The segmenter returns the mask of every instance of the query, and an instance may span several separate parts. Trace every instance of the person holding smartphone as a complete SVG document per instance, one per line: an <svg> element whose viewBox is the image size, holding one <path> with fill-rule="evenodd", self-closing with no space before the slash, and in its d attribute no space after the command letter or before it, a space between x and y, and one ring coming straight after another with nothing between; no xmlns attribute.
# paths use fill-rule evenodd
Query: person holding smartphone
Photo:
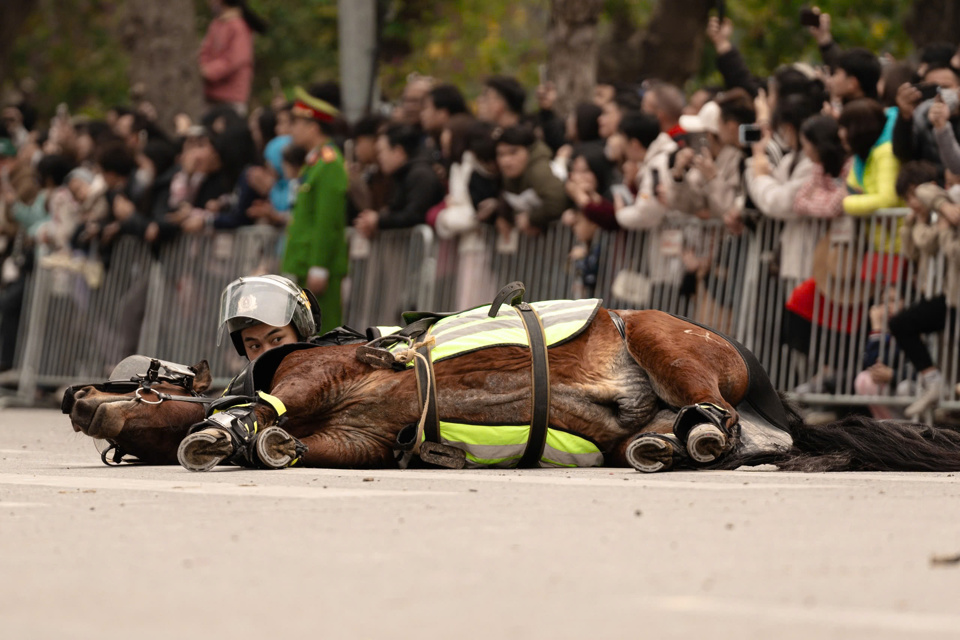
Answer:
<svg viewBox="0 0 960 640"><path fill-rule="evenodd" d="M659 227L669 210L665 204L671 200L674 181L670 179L669 158L678 151L678 146L667 132L661 132L661 126L656 117L645 113L631 113L622 118L619 129L625 140L625 155L627 160L636 164L638 168L634 184L628 185L636 195L632 203L626 203L620 193L613 196L617 222L623 227L629 229L651 229Z"/></svg>
<svg viewBox="0 0 960 640"><path fill-rule="evenodd" d="M820 106L806 95L794 94L779 101L773 116L773 129L763 130L763 138L752 146L752 157L748 160L744 178L746 190L755 206L763 215L785 222L781 235L780 277L797 281L808 278L812 267L810 260L815 242L815 229L796 214L794 203L796 195L814 173L814 164L804 151L800 143L800 131L804 122L819 112ZM775 167L771 166L766 150L774 131L790 150Z"/></svg>
<svg viewBox="0 0 960 640"><path fill-rule="evenodd" d="M920 83L900 85L896 100L899 113L892 134L893 151L900 161L925 160L933 163L939 167L943 168L942 149L950 149L949 138L953 137L954 143L960 136L960 78L951 66L931 63L927 67Z"/></svg>
<svg viewBox="0 0 960 640"><path fill-rule="evenodd" d="M734 209L743 209L742 171L744 148L740 141L740 126L754 124L756 117L754 102L744 89L736 88L724 93L719 100L707 103L697 116L684 116L679 124L688 132L704 132L708 143L700 152L690 147L683 149L677 154L670 175L674 182L673 195L669 202L672 207L705 219L722 218Z"/></svg>

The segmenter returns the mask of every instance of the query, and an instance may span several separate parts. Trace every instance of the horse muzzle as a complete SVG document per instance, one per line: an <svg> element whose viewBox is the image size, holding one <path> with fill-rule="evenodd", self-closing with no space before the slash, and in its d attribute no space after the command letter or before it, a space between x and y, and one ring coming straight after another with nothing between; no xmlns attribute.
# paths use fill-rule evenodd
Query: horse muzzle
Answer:
<svg viewBox="0 0 960 640"><path fill-rule="evenodd" d="M126 417L126 411L135 402L127 397L109 397L99 396L86 398L82 389L74 398L70 407L70 418L74 430L95 438L112 438L117 436L123 428Z"/></svg>

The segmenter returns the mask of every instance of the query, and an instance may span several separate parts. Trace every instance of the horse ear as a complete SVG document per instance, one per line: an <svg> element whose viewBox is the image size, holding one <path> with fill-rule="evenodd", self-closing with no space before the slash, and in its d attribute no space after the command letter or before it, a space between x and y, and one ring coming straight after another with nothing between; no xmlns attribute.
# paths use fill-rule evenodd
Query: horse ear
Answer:
<svg viewBox="0 0 960 640"><path fill-rule="evenodd" d="M198 393L202 393L208 389L212 383L212 378L209 365L207 360L202 360L190 368L195 371L195 376L193 384L193 389Z"/></svg>

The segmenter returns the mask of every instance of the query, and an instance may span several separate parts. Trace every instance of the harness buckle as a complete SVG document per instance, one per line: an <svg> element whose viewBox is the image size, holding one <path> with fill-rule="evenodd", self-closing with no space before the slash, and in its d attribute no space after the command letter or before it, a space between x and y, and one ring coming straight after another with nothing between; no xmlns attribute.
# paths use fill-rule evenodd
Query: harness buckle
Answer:
<svg viewBox="0 0 960 640"><path fill-rule="evenodd" d="M423 462L450 469L464 469L466 461L466 456L463 450L444 444L427 441L420 443L419 456Z"/></svg>
<svg viewBox="0 0 960 640"><path fill-rule="evenodd" d="M376 368L389 369L389 368L401 370L405 368L405 364L399 361L394 353L379 345L386 344L393 346L404 342L408 347L412 347L414 341L411 337L400 334L391 334L373 340L357 348L356 355L357 360Z"/></svg>

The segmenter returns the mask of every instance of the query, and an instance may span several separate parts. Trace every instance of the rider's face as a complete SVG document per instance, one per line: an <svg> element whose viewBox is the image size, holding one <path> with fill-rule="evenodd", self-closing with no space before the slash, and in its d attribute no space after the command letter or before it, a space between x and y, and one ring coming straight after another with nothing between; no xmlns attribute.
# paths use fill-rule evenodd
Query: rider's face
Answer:
<svg viewBox="0 0 960 640"><path fill-rule="evenodd" d="M250 361L254 361L265 352L282 345L295 343L299 341L296 331L292 324L280 327L263 324L258 324L241 330L241 336L246 354Z"/></svg>

